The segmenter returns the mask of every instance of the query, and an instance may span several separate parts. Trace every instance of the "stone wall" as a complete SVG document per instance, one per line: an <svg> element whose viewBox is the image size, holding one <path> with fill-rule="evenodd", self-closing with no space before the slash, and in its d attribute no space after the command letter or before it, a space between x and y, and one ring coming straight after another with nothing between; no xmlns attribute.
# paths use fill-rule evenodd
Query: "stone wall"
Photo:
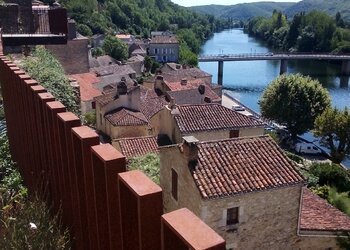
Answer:
<svg viewBox="0 0 350 250"><path fill-rule="evenodd" d="M161 62L177 62L179 58L179 44L150 44L149 54L150 56L155 58L156 61ZM157 53L155 53L155 50L157 50ZM164 61L164 57L166 57L165 59Z"/></svg>
<svg viewBox="0 0 350 250"><path fill-rule="evenodd" d="M177 145L173 146L160 147L160 185L164 191L163 194L164 212L170 212L179 208L185 207L189 209L198 216L201 210L201 197L197 188L194 183L193 178L189 171L187 159L183 153L181 153L181 148ZM173 168L175 170L178 176L178 200L175 200L172 195L172 174L171 172Z"/></svg>
<svg viewBox="0 0 350 250"><path fill-rule="evenodd" d="M219 199L204 201L203 200L201 214L196 214L201 218L211 227L224 238L226 239L228 248L241 249L256 249L257 245L261 249L292 249L296 242L299 213L299 207L301 191L301 186L282 188L266 191L249 193L223 199ZM226 226L226 216L227 208L239 207L239 223L233 227Z"/></svg>
<svg viewBox="0 0 350 250"><path fill-rule="evenodd" d="M66 74L78 74L85 73L89 72L88 48L88 42L90 41L86 38L78 38L80 39L68 40L66 45L46 45L46 47L50 52L54 54L56 58L60 61L64 69Z"/></svg>
<svg viewBox="0 0 350 250"><path fill-rule="evenodd" d="M109 131L111 132L107 134L112 138L110 139L115 139L133 137L141 137L150 135L150 133L148 125L132 126L114 126L107 121L107 126L110 128L107 128L108 133Z"/></svg>
<svg viewBox="0 0 350 250"><path fill-rule="evenodd" d="M2 28L2 32L5 33L17 33L18 31L18 20L19 10L19 6L15 4L8 4L4 5L0 5L0 27Z"/></svg>

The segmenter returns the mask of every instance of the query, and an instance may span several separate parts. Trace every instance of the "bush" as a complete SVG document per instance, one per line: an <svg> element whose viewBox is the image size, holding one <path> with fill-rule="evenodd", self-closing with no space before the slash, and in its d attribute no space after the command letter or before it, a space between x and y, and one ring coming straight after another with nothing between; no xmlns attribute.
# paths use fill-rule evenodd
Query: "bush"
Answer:
<svg viewBox="0 0 350 250"><path fill-rule="evenodd" d="M90 112L89 112L84 115L84 124L93 128L96 128L96 112L94 111Z"/></svg>
<svg viewBox="0 0 350 250"><path fill-rule="evenodd" d="M130 159L128 165L129 170L140 170L146 175L150 178L156 183L159 184L160 182L160 159L158 155L150 153L144 156L136 157Z"/></svg>
<svg viewBox="0 0 350 250"><path fill-rule="evenodd" d="M341 166L334 164L323 163L321 164L313 164L310 168L309 172L313 175L318 177L319 179L319 185L323 186L324 185L334 186L339 192L343 192L350 191L350 177L346 170L341 167Z"/></svg>
<svg viewBox="0 0 350 250"><path fill-rule="evenodd" d="M31 77L35 79L43 86L61 102L65 105L68 110L76 114L80 113L79 97L74 88L70 85L63 68L59 62L51 53L47 51L44 47L38 46L34 51L31 57L26 57L23 61L22 65L24 69Z"/></svg>

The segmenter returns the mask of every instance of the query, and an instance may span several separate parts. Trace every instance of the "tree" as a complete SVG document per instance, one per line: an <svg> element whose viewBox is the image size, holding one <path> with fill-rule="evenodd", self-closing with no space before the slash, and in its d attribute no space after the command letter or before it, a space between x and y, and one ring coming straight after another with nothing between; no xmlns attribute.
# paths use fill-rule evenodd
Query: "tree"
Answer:
<svg viewBox="0 0 350 250"><path fill-rule="evenodd" d="M311 78L298 74L294 75L283 75L272 81L264 92L259 102L259 103L263 117L273 120L287 127L291 134L293 139L295 139L296 135L304 133L313 128L314 122L317 116L321 114L326 108L330 107L331 102L329 94L327 90L323 88L321 84L316 80L312 80Z"/></svg>
<svg viewBox="0 0 350 250"><path fill-rule="evenodd" d="M122 61L127 59L128 57L128 49L127 45L117 38L112 36L107 36L104 42L103 47L104 51L109 55L117 60L118 60Z"/></svg>
<svg viewBox="0 0 350 250"><path fill-rule="evenodd" d="M336 14L336 25L341 28L344 28L345 26L345 24L343 18L341 17L341 13L338 11Z"/></svg>
<svg viewBox="0 0 350 250"><path fill-rule="evenodd" d="M180 43L179 61L182 64L193 66L197 66L198 64L198 59L197 55L192 52L188 46L184 43L182 43L181 45Z"/></svg>
<svg viewBox="0 0 350 250"><path fill-rule="evenodd" d="M322 137L322 141L331 151L331 158L333 162L340 163L344 158L346 154L350 153L350 115L349 111L345 108L345 110L341 111L336 108L327 108L321 115L316 118L315 123L315 134Z"/></svg>

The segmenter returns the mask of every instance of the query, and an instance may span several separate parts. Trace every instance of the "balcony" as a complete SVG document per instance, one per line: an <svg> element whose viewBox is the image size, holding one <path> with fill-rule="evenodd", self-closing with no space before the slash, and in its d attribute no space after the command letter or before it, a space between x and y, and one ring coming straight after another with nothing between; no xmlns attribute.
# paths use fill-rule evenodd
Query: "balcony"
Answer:
<svg viewBox="0 0 350 250"><path fill-rule="evenodd" d="M67 26L67 13L66 9L62 8L52 8L48 6L32 6L31 10L27 10L29 13L25 20L19 20L19 22L10 27L3 29L2 35L2 40L3 46L11 46L34 45L61 44L67 44L67 35L68 31Z"/></svg>

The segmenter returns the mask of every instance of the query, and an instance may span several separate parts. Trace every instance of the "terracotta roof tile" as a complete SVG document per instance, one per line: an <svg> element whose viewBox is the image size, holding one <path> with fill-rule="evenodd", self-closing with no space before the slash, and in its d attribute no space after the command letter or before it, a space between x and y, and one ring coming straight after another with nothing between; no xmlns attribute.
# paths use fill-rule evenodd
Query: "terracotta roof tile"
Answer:
<svg viewBox="0 0 350 250"><path fill-rule="evenodd" d="M128 158L136 157L145 155L149 153L156 153L156 155L159 151L156 137L154 136L149 136L147 137L125 138L118 140L121 150L122 153Z"/></svg>
<svg viewBox="0 0 350 250"><path fill-rule="evenodd" d="M150 43L153 44L178 44L178 42L177 38L173 35L162 35L160 36L155 36L151 39Z"/></svg>
<svg viewBox="0 0 350 250"><path fill-rule="evenodd" d="M202 131L221 130L226 130L242 128L251 127L263 127L264 123L256 119L249 117L227 108L219 104L204 104L200 105L190 105L178 106L179 112L180 114L175 116L176 122L181 132L185 134Z"/></svg>
<svg viewBox="0 0 350 250"><path fill-rule="evenodd" d="M141 87L140 109L140 111L144 114L147 119L149 119L155 114L163 108L167 103L164 97L160 96L157 96L157 95L154 90L149 90L144 87Z"/></svg>
<svg viewBox="0 0 350 250"><path fill-rule="evenodd" d="M144 115L140 112L136 111L133 111L125 108L122 108L114 110L113 111L105 115L105 117L112 125L117 126L129 126L146 125L149 123L148 122Z"/></svg>
<svg viewBox="0 0 350 250"><path fill-rule="evenodd" d="M113 75L122 75L122 76L126 75L135 74L136 72L128 65L124 65L112 64L112 65L97 67L98 68L93 68L90 70L94 72L99 76L103 76L115 74Z"/></svg>
<svg viewBox="0 0 350 250"><path fill-rule="evenodd" d="M185 68L187 69L181 68L183 69L180 69L168 72L163 73L162 75L165 81L174 82L178 82L185 78L188 80L196 79L201 78L207 77L211 77L212 75L208 73L197 68Z"/></svg>
<svg viewBox="0 0 350 250"><path fill-rule="evenodd" d="M258 136L260 137L239 138L208 142L201 142L197 144L199 150L198 161L197 165L191 170L194 180L203 198L208 199L235 195L237 194L264 190L278 187L289 186L304 183L303 178L297 170L295 164L286 157L281 150L269 136Z"/></svg>
<svg viewBox="0 0 350 250"><path fill-rule="evenodd" d="M99 80L94 73L84 73L82 74L77 74L71 75L68 77L75 79L79 83L80 89L80 97L82 101L89 101L96 97L101 95L102 94L100 91L93 87L93 85L99 82Z"/></svg>
<svg viewBox="0 0 350 250"><path fill-rule="evenodd" d="M304 188L302 200L302 206L300 222L300 230L323 231L350 231L350 217L340 211L331 205L325 200L313 193L308 189Z"/></svg>

